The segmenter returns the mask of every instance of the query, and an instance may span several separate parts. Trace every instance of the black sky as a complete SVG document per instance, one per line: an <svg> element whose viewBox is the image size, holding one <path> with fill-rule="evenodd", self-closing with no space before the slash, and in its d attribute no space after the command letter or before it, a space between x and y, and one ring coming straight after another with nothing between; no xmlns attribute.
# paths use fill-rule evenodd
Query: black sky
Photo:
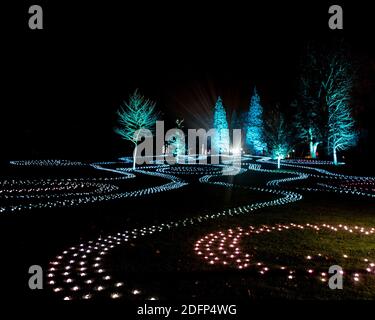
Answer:
<svg viewBox="0 0 375 320"><path fill-rule="evenodd" d="M258 88L264 105L270 107L276 103L288 104L295 94L300 59L306 44L312 41L322 46L338 38L343 38L366 68L365 114L371 115L375 96L370 94L375 74L374 46L372 40L375 23L365 5L344 3L344 31L328 30L328 2L306 1L302 4L270 2L262 5L241 1L200 1L177 1L171 2L140 1L117 4L113 1L90 1L79 4L75 1L35 1L43 6L45 22L43 31L30 31L27 26L29 3L19 4L9 10L6 33L3 38L2 79L1 136L3 143L1 159L54 157L73 158L109 158L123 153L127 145L112 132L116 122L115 112L123 100L136 88L156 102L165 119L171 121L177 117L184 117L189 127L200 127L209 121L207 111L218 95L222 97L229 113L234 109L245 110L254 86Z"/></svg>

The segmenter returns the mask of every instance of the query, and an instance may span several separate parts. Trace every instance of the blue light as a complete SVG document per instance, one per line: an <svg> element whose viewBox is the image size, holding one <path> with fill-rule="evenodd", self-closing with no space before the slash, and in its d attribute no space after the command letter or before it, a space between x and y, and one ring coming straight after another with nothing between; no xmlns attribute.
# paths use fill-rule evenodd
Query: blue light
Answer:
<svg viewBox="0 0 375 320"><path fill-rule="evenodd" d="M217 152L222 153L229 153L229 131L226 113L225 109L222 102L222 98L218 97L215 107L214 112L214 117L213 126L215 130L216 128L216 133L212 140L212 146Z"/></svg>
<svg viewBox="0 0 375 320"><path fill-rule="evenodd" d="M263 125L263 109L260 103L260 98L257 92L255 87L254 92L250 104L247 120L246 145L247 144L252 154L259 155L263 154L266 148L266 143L265 145L263 130L264 130Z"/></svg>

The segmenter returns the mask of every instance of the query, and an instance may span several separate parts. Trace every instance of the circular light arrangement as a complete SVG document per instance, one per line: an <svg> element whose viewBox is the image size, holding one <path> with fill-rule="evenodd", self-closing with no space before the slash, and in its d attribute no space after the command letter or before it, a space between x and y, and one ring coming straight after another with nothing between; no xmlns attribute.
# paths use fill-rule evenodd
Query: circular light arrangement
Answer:
<svg viewBox="0 0 375 320"><path fill-rule="evenodd" d="M256 249L248 250L242 246L245 238L253 238L260 234L281 233L285 233L291 230L297 230L301 232L309 230L316 232L322 231L338 233L347 233L365 236L375 236L375 228L367 228L355 226L320 224L321 225L308 224L297 224L291 223L289 224L263 225L258 227L250 226L245 228L239 227L229 229L225 231L220 231L208 234L204 236L195 243L194 248L195 254L201 258L206 264L210 265L230 267L242 270L245 269L254 271L262 276L269 274L282 276L289 280L295 280L300 276L305 277L307 276L324 282L327 281L327 273L328 271L327 260L331 261L331 265L335 264L335 257L330 258L321 253L307 255L303 257L306 261L306 266L302 269L298 269L294 266L289 266L282 264L277 260L267 263L256 257L257 253ZM358 270L352 270L344 271L345 276L357 283L363 275L375 275L375 257L365 257L361 259L363 266ZM346 253L342 253L342 258L349 260L350 258Z"/></svg>
<svg viewBox="0 0 375 320"><path fill-rule="evenodd" d="M0 197L11 196L8 200L17 199L17 190L24 190L19 194L29 196L26 200L34 200L30 203L13 205L10 211L47 207L72 206L111 200L137 197L177 189L188 184L176 175L192 175L199 176L199 183L221 186L227 188L240 188L246 191L273 194L275 199L230 208L193 217L127 230L85 242L65 250L50 262L48 273L48 284L63 300L84 299L91 299L99 296L114 299L136 296L142 299L157 299L154 293L150 294L145 289L130 287L125 283L116 280L110 272L110 267L107 262L107 255L115 248L149 235L178 228L191 226L227 216L232 216L251 213L258 209L295 202L302 199L302 195L289 189L284 188L280 185L305 179L307 184L318 179L341 182L334 188L346 189L350 188L354 196L370 190L357 190L344 184L371 185L375 178L350 176L332 173L323 169L288 163L282 164L297 170L271 170L262 168L262 164L274 164L268 157L243 156L242 161L235 164L204 165L179 164L170 166L157 159L150 164L139 166L134 170L123 165L132 164L132 158L122 158L121 161L91 163L92 168L121 175L120 177L98 178L107 180L76 180L70 185L58 180L39 185L33 185L14 180L3 183L6 187ZM250 253L242 254L241 248L237 246L241 238L240 236L232 245L231 250L221 250L221 254L232 252L222 261L221 256L211 252L205 255L201 249L199 256L208 257L205 261L211 265L217 265L221 260L223 265L235 267L239 269L255 268L261 276L273 272L274 266L265 265L259 260L254 267ZM277 174L288 174L292 177L269 180L266 186L245 186L222 181L218 181L217 177L230 176L243 173L248 170ZM128 179L144 174L169 180L166 184L122 193L114 183L119 179ZM286 266L280 266L280 270L287 275L287 279L293 280L299 275L299 271ZM317 226L285 225L278 225L282 231L292 228L313 228ZM60 199L61 194L92 191L91 188L102 191L95 194L70 194ZM366 258L368 263L364 265L366 272L373 273L375 263ZM316 276L319 270L308 266L303 272L311 276ZM360 270L352 275L353 281L359 282L364 272ZM263 232L274 232L277 226L263 226ZM374 230L358 229L365 235L372 235ZM48 197L36 201L39 195L45 196L47 194L52 195L52 199L45 201ZM311 254L306 257L306 261L314 261L319 258ZM327 280L326 274L322 271L319 278L323 282ZM319 190L327 191L330 187L320 186ZM295 188L296 190L313 191L307 188ZM306 172L306 170L314 170L320 174ZM351 233L356 231L343 225ZM247 232L254 235L254 228ZM254 159L260 163L254 164ZM215 234L218 238L221 234Z"/></svg>
<svg viewBox="0 0 375 320"><path fill-rule="evenodd" d="M199 179L199 182L233 188L234 187L242 188L252 192L264 192L272 194L278 197L272 200L253 203L233 208L225 209L219 212L211 213L195 217L187 218L125 231L112 235L83 243L64 251L50 262L51 268L49 271L55 280L51 285L53 292L57 292L62 297L66 296L66 289L57 291L56 288L65 288L67 277L72 282L74 281L81 290L69 290L69 299L82 299L88 294L93 298L99 296L106 296L112 299L114 294L117 298L121 298L129 297L129 295L138 296L142 299L146 298L147 293L137 288L130 288L124 285L121 292L118 283L109 273L108 268L103 260L116 247L129 244L129 242L153 234L178 228L191 226L208 221L221 218L225 216L232 216L251 213L258 209L270 206L282 205L288 203L300 200L302 196L294 192L260 187L255 187L239 186L231 183L216 181L211 181L212 178L225 175L234 175L245 172L247 169L241 169L230 166L221 165L222 169L219 173L204 176ZM84 271L84 278L80 274L82 270L80 264L73 268L74 276L70 273L65 275L64 271L67 265L76 264L79 259L87 267ZM166 175L159 172L154 172L151 174L160 175ZM86 292L84 296L79 293L82 291ZM156 299L155 295L151 296ZM140 170L136 172L144 172Z"/></svg>
<svg viewBox="0 0 375 320"><path fill-rule="evenodd" d="M21 202L0 206L0 212L16 212L35 209L65 207L72 207L87 204L91 204L99 202L144 196L184 187L187 183L175 176L147 170L131 170L126 168L110 169L96 164L91 166L98 170L110 171L121 175L121 177L99 178L58 179L15 180L6 180L0 181L0 185L6 188L3 194L8 199L22 200ZM94 183L91 181L101 181L105 182L122 180L136 177L136 173L163 178L170 181L162 185L135 190L133 191L121 192L118 187L110 184L105 186L103 183ZM62 192L53 194L51 192L57 185L62 190L65 182L65 189L78 189L84 186L93 188L92 192ZM34 200L31 202L24 203L24 200ZM39 185L41 188L34 188ZM21 185L23 189L19 188Z"/></svg>

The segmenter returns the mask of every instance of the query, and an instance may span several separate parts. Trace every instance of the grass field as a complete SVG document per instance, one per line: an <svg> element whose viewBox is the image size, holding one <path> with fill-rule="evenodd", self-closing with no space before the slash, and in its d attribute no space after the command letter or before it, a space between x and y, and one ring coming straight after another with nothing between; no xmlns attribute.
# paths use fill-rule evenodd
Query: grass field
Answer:
<svg viewBox="0 0 375 320"><path fill-rule="evenodd" d="M115 278L123 282L128 289L136 288L143 294L139 296L124 296L130 300L154 297L166 301L184 300L200 300L300 299L375 299L375 271L367 272L364 259L375 263L375 234L366 235L355 232L332 231L322 228L318 231L310 228L285 230L281 232L269 232L242 237L239 244L242 251L250 254L252 261L260 261L271 270L261 274L258 268L249 267L241 270L231 265L210 264L194 252L194 244L207 234L230 229L254 227L296 224L307 224L375 228L375 212L372 199L322 192L310 193L301 191L304 197L301 201L280 206L263 208L247 214L217 219L158 233L134 240L129 245L116 247L107 257L105 264ZM34 297L46 299L56 298L49 289L37 294L27 289L27 268L32 264L46 265L62 248L73 245L82 240L94 239L99 235L104 235L126 229L197 216L260 201L268 201L278 197L267 193L198 183L196 177L184 177L190 184L180 189L136 199L119 200L77 207L34 210L1 217L1 234L2 252L11 274L9 288L26 298ZM234 178L215 178L216 181L232 181L236 184L246 186L259 186L274 178L286 178L287 174L264 174L257 172L249 171ZM344 269L343 290L331 290L328 286L329 275L321 276L323 272L327 274L330 265L339 265ZM134 180L122 182L124 190L159 184L164 179L141 175ZM49 169L46 176L80 176L83 172ZM293 279L289 279L285 271L276 271L282 266L293 271ZM298 181L287 184L289 189L307 184ZM32 177L36 174L23 168L22 176ZM92 175L92 169L85 169L85 176ZM358 281L353 280L353 273L360 273ZM104 173L93 171L99 176ZM312 274L307 273L312 268Z"/></svg>

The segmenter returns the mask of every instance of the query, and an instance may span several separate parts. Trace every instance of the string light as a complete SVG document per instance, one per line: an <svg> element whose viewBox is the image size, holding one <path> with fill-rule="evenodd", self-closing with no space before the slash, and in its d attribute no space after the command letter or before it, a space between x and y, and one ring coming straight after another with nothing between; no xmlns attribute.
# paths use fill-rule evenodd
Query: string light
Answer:
<svg viewBox="0 0 375 320"><path fill-rule="evenodd" d="M85 242L62 252L50 262L57 262L46 276L55 279L48 283L56 294L61 294L69 278L74 285L70 290L71 295L60 297L72 299L90 299L104 292L106 296L115 299L126 296L126 293L143 297L147 299L149 292L144 293L137 289L130 290L121 282L116 281L105 264L96 265L100 261L105 260L107 253L119 246L127 245L130 241L160 232L169 231L176 228L186 227L220 218L248 214L262 208L287 204L301 200L303 195L292 190L315 191L311 189L322 191L333 190L333 188L319 185L313 188L303 188L293 187L293 183L303 179L310 183L310 178L336 181L342 183L337 185L329 184L340 191L350 188L354 195L371 194L374 179L370 177L347 176L330 172L320 168L308 167L309 163L305 162L294 163L286 160L282 160L282 165L298 170L272 170L263 168L263 164L276 164L267 157L243 156L240 163L235 165L228 165L230 159L219 165L193 165L189 164L170 166L162 163L160 159L153 160L151 164L140 166L135 170L122 166L132 162L132 158L122 158L120 162L98 162L91 164L80 164L94 169L121 175L113 177L69 179L49 179L29 181L23 180L9 180L0 182L4 187L0 195L5 201L20 201L16 190L22 190L21 194L34 201L28 204L17 203L0 207L0 212L19 211L41 208L68 207L113 200L138 197L173 190L186 186L188 182L176 176L181 175L200 176L198 182L233 189L241 189L251 193L257 192L275 195L275 199L247 204L201 215L128 230ZM223 265L230 268L234 263L238 269L248 269L254 266L251 254L241 252L240 238L232 237L232 247L227 246L229 236L218 248L220 255L209 246L205 248L199 247L195 250L196 254L209 264L214 266ZM222 181L213 181L215 177L242 174L248 170L257 171L266 174L287 174L292 177L269 180L266 185L252 186L244 186ZM131 179L144 174L168 180L166 184L132 191L120 192L117 182L126 179ZM289 225L284 228L280 225L278 231L308 228L329 230L333 232L345 230L350 233L357 232L364 235L373 235L374 229L356 229L352 227L324 226ZM256 265L262 277L274 272L274 267L259 261ZM303 272L326 282L326 277L316 268L308 268ZM48 163L37 163L19 162L12 165L70 166L75 164ZM277 266L278 270L285 272L289 280L294 280L299 274L285 266ZM263 225L262 230L255 228L247 232L252 235L267 232L274 232L276 230ZM367 261L365 269L367 273L374 273L372 263ZM66 270L67 264L74 266L70 274L62 275L61 271ZM353 276L354 281L359 282L360 276ZM311 260L315 262L315 256L311 255ZM288 190L283 184L289 184ZM221 259L221 255L225 255L226 259ZM311 165L324 164L315 162ZM80 266L79 261L86 261ZM259 163L253 164L254 159ZM194 159L193 155L188 160Z"/></svg>
<svg viewBox="0 0 375 320"><path fill-rule="evenodd" d="M106 182L115 182L136 177L133 170L131 174L128 169L124 168L112 169L102 167L96 164L90 166L95 169L119 173L122 177L88 178L84 178L24 180L4 180L0 182L1 191L0 196L7 200L19 201L20 203L13 203L6 206L0 206L0 212L15 212L27 210L47 208L66 207L71 207L98 202L138 197L176 189L184 186L188 184L175 176L146 170L136 170L137 173L160 177L171 181L159 186L152 187L126 192L118 192L119 187ZM32 200L34 201L24 205L24 200ZM67 189L71 192L62 192ZM84 189L81 193L77 191ZM22 190L19 186L23 186Z"/></svg>
<svg viewBox="0 0 375 320"><path fill-rule="evenodd" d="M214 213L208 213L200 216L162 223L158 225L154 225L137 229L128 230L89 242L81 244L64 251L59 255L59 259L62 263L59 268L63 267L65 261L69 261L75 255L77 261L82 258L83 252L87 252L87 264L88 268L85 272L87 277L94 278L96 287L104 285L101 281L105 281L108 288L118 288L118 283L102 269L97 269L100 266L96 264L103 254L117 246L127 244L129 240L153 234L156 232L168 231L175 228L185 227L226 216L232 216L251 213L256 210L269 206L281 205L300 200L302 196L294 192L281 190L277 190L263 187L258 187L238 186L231 183L216 181L211 180L217 176L233 175L246 172L246 169L225 165L216 165L214 170L199 170L200 177L198 182L232 188L242 188L250 192L264 192L276 195L278 198L272 200L247 204L242 206L227 209ZM93 280L84 282L80 281L78 275L76 280L84 290L94 296L99 292L95 289ZM165 177L182 184L187 184L178 178L164 172L166 170L159 170L159 172L152 172L152 174ZM169 167L162 164L162 168L154 166L148 169L149 174L151 169L164 169ZM103 276L99 279L95 274L102 270ZM139 290L135 291L134 290L130 293L137 295L141 294ZM196 166L191 166L188 170L183 169L184 174ZM134 172L142 172L146 170L139 169ZM76 296L77 299L82 298L82 296ZM202 176L202 173L210 173ZM120 171L118 168L112 170ZM56 282L55 286L60 284ZM93 261L92 265L89 261ZM263 271L267 272L267 268ZM94 266L91 269L90 265Z"/></svg>
<svg viewBox="0 0 375 320"><path fill-rule="evenodd" d="M60 166L64 167L68 166L83 166L87 165L81 162L66 160L17 160L15 161L10 161L10 164L14 166L26 166L30 167L43 166L43 167L48 166Z"/></svg>
<svg viewBox="0 0 375 320"><path fill-rule="evenodd" d="M279 265L280 261L266 264L265 262L254 259L257 256L255 248L252 252L244 252L241 246L242 239L246 237L254 237L260 234L284 231L297 230L302 231L311 230L317 232L323 230L331 232L339 231L348 233L354 229L358 235L375 235L375 228L350 228L342 225L334 226L326 224L316 225L308 223L306 224L297 224L291 223L289 224L278 224L273 226L263 225L259 227L250 226L247 228L238 227L229 229L225 231L219 231L205 235L195 242L194 251L203 261L211 265L223 265L238 269L253 269L263 276L267 274L279 274L281 269L284 272L289 280L296 279L296 275L306 276L306 274L325 283L327 274L324 272L319 272L319 269L325 269L328 267L324 265L320 267L316 265L322 262L322 254L304 256L309 262L304 270L296 270L293 268ZM367 273L375 273L374 267L375 263L369 261L368 257L361 260L366 263L361 270L355 271L351 270L348 276L352 276L355 282L360 281L360 276L365 269ZM205 251L210 252L208 257L207 253L203 256L197 253ZM342 254L343 258L349 259L348 254ZM314 269L308 266L313 263L315 265Z"/></svg>

